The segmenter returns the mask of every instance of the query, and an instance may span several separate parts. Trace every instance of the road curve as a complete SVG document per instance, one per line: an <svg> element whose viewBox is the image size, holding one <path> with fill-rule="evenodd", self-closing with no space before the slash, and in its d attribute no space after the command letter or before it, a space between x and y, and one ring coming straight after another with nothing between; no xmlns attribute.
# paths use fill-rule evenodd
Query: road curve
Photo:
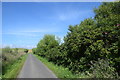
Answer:
<svg viewBox="0 0 120 80"><path fill-rule="evenodd" d="M19 75L18 74L18 78L57 78L53 73L53 72L48 69L43 63L34 56L32 54L28 54L27 60L25 62Z"/></svg>

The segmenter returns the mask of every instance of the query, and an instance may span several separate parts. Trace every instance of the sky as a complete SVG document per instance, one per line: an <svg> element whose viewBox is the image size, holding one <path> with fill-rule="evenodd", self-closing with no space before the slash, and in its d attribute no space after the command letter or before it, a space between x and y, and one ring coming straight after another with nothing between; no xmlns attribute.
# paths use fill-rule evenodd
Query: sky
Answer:
<svg viewBox="0 0 120 80"><path fill-rule="evenodd" d="M2 45L3 47L7 46L21 48L28 48L30 49L36 46L41 39L42 39L45 34L52 34L61 38L61 42L63 42L63 39L66 34L67 36L69 25L75 25L80 24L80 22L87 18L93 18L95 14L93 11L93 9L98 7L101 3L99 2L3 2L2 5Z"/></svg>
<svg viewBox="0 0 120 80"><path fill-rule="evenodd" d="M117 0L2 0L2 2L108 2L115 1Z"/></svg>

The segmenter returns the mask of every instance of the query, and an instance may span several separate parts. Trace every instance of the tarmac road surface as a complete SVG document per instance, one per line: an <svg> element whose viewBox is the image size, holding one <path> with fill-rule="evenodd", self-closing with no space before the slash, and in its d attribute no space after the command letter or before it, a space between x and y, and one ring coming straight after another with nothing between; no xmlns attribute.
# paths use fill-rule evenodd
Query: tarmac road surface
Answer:
<svg viewBox="0 0 120 80"><path fill-rule="evenodd" d="M34 56L32 54L28 54L28 56L22 68L22 71L21 69L19 76L18 74L18 78L57 78L52 71L47 68L43 63Z"/></svg>

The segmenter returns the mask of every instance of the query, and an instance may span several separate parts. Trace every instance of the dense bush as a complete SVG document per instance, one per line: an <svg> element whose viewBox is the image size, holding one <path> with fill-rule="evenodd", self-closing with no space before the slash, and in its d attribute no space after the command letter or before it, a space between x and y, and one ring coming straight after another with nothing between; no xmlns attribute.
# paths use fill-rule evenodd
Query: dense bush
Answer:
<svg viewBox="0 0 120 80"><path fill-rule="evenodd" d="M36 54L36 48L33 48L32 50L33 54Z"/></svg>
<svg viewBox="0 0 120 80"><path fill-rule="evenodd" d="M70 25L68 30L69 30L68 34L66 35L64 39L64 43L60 44L59 45L59 41L55 39L55 36L51 35L45 35L43 39L38 43L36 50L33 49L34 53L47 58L48 60L53 62L56 64L61 65L65 67L67 67L74 73L80 74L78 73L83 72L89 71L93 74L91 75L98 78L107 78L116 77L118 72L119 76L120 74L120 70L119 72L120 64L120 56L119 54L120 50L118 50L120 42L120 11L118 10L120 7L120 2L110 2L108 3L104 3L97 8L98 9L94 9L95 15L96 16L92 19L90 18L86 19L79 24L74 26ZM96 62L92 64L90 63L94 61ZM100 76L100 75L104 75L105 76ZM110 61L105 61L108 60Z"/></svg>
<svg viewBox="0 0 120 80"><path fill-rule="evenodd" d="M18 53L18 48L14 48L7 47L3 48L2 49L2 56L1 54L0 58L2 61L2 75L4 75L8 70L12 64L16 62L17 59L20 59L20 56L23 54Z"/></svg>
<svg viewBox="0 0 120 80"><path fill-rule="evenodd" d="M24 52L27 53L28 53L28 49L24 49Z"/></svg>
<svg viewBox="0 0 120 80"><path fill-rule="evenodd" d="M94 78L118 78L118 74L116 73L116 69L109 64L109 60L105 59L98 59L98 61L91 62L92 64L92 66L90 68L90 72L91 73L87 74Z"/></svg>

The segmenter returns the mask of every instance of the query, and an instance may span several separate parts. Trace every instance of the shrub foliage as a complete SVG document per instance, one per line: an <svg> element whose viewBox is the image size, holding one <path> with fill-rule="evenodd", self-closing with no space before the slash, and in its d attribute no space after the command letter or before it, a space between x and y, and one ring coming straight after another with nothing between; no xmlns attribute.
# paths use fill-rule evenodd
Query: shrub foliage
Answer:
<svg viewBox="0 0 120 80"><path fill-rule="evenodd" d="M95 17L86 19L83 21L78 25L73 25L75 26L70 25L68 30L70 30L64 38L64 43L60 44L58 39L53 35L45 35L43 39L39 41L39 42L36 49L35 47L33 50L33 53L46 58L54 63L58 65L61 65L68 68L74 73L78 74L83 71L87 71L91 72L94 76L94 77L101 78L110 78L113 76L115 76L114 73L116 74L117 72L120 76L120 70L119 72L120 64L120 54L119 56L120 51L118 45L119 43L120 45L120 10L118 10L120 7L120 2L111 2L107 3L103 3L96 9L94 9L95 15ZM101 74L105 74L105 76L100 76ZM92 62L96 62L94 64L90 63ZM107 63L104 61L108 60ZM94 69L90 67L93 66L94 68ZM103 64L104 62L105 64L105 65Z"/></svg>
<svg viewBox="0 0 120 80"><path fill-rule="evenodd" d="M2 61L0 63L2 62L2 73L0 75L5 75L8 72L12 65L17 61L20 59L21 56L22 56L23 54L20 54L20 52L18 51L19 49L18 48L10 48L10 47L6 47L1 49L2 51L1 52L2 52L2 55L0 55L0 60ZM1 54L1 53L0 53Z"/></svg>

